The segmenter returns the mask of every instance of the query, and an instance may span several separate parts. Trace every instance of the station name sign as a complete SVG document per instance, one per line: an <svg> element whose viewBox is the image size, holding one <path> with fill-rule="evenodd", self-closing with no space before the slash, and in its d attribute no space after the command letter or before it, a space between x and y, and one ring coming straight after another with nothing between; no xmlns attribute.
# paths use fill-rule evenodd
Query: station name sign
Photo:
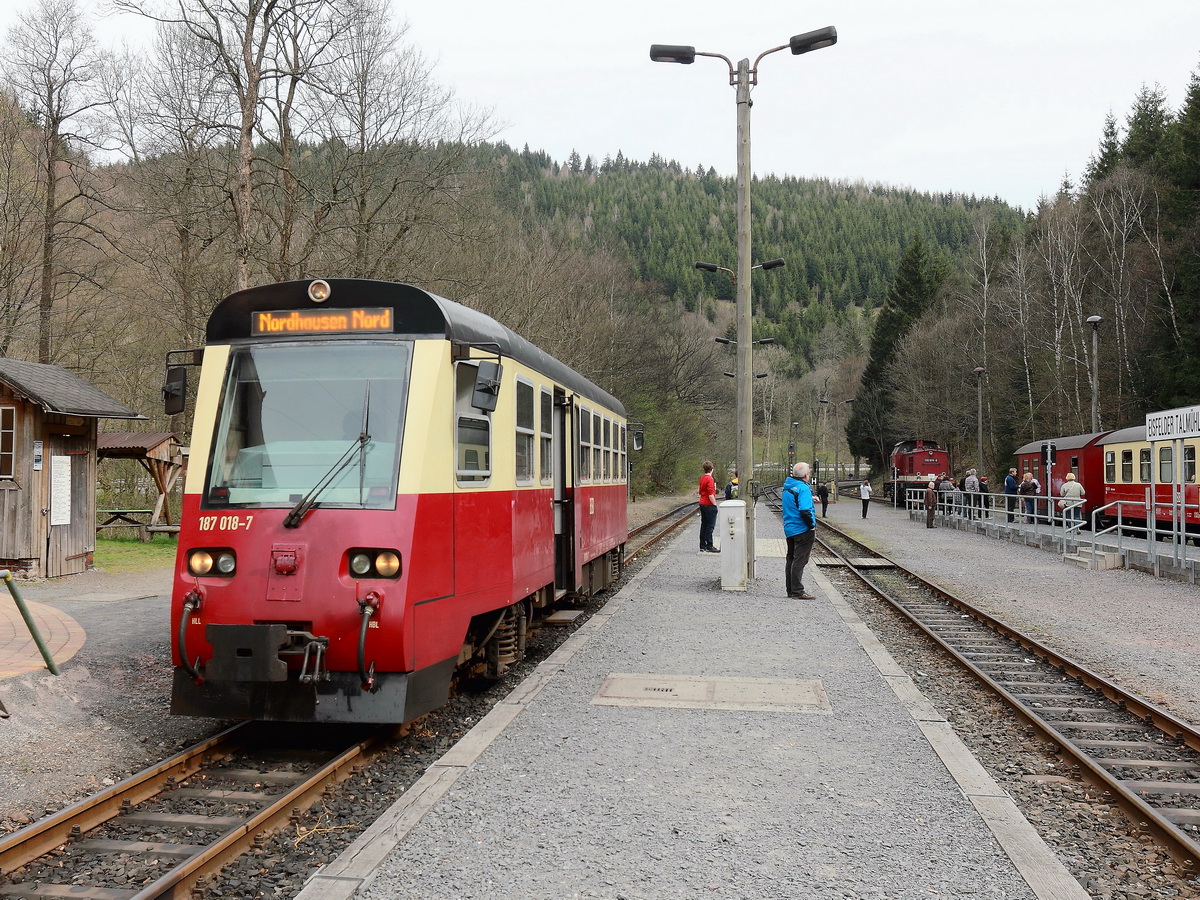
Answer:
<svg viewBox="0 0 1200 900"><path fill-rule="evenodd" d="M1185 439L1200 436L1200 405L1159 412L1146 414L1146 436L1148 441L1155 441Z"/></svg>
<svg viewBox="0 0 1200 900"><path fill-rule="evenodd" d="M393 333L393 308L365 308L273 311L259 311L251 313L251 335L262 335L358 333Z"/></svg>

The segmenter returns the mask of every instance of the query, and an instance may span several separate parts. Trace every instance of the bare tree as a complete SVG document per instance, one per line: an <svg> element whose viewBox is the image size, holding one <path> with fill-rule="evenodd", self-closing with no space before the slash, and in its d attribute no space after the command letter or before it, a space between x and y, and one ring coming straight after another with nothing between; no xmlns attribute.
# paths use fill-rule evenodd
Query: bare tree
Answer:
<svg viewBox="0 0 1200 900"><path fill-rule="evenodd" d="M102 62L90 28L75 0L40 0L32 11L19 17L19 24L9 33L4 69L9 89L33 120L33 127L19 131L26 140L25 151L38 162L41 203L37 354L39 362L53 361L53 319L55 304L74 283L94 281L83 269L73 268L64 248L65 241L88 242L98 234L89 221L95 212L94 196L89 189L86 151L100 145L100 134L95 122L97 110L110 101L97 92Z"/></svg>

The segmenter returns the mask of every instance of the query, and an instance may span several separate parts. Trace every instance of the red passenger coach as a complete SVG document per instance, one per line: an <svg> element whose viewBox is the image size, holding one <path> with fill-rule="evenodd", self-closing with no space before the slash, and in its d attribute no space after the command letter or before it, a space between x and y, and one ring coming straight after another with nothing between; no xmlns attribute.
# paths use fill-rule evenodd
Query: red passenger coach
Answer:
<svg viewBox="0 0 1200 900"><path fill-rule="evenodd" d="M406 722L445 703L456 669L497 678L523 654L526 631L558 599L595 593L620 575L626 524L627 425L622 404L591 382L485 315L409 285L335 278L275 284L234 293L218 305L209 320L204 351L174 351L168 361L168 413L183 409L188 365L201 364L171 610L174 666L172 713L238 719L391 723Z"/></svg>
<svg viewBox="0 0 1200 900"><path fill-rule="evenodd" d="M1031 472L1041 487L1041 497L1059 497L1068 473L1073 473L1086 492L1081 512L1085 521L1090 521L1092 511L1105 502L1103 489L1104 475L1101 445L1111 432L1098 432L1031 442L1017 449L1014 454L1017 458L1018 482L1026 472Z"/></svg>

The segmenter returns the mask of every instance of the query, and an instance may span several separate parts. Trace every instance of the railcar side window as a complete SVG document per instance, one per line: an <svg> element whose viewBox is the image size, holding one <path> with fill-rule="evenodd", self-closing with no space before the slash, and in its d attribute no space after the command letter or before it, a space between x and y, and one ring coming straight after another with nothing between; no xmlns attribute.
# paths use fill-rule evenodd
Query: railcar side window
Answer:
<svg viewBox="0 0 1200 900"><path fill-rule="evenodd" d="M11 479L15 477L15 441L16 407L0 407L0 478Z"/></svg>
<svg viewBox="0 0 1200 900"><path fill-rule="evenodd" d="M470 362L459 362L456 369L456 479L461 484L477 484L485 482L490 478L490 419L487 413L472 407L471 400L476 381L478 365Z"/></svg>
<svg viewBox="0 0 1200 900"><path fill-rule="evenodd" d="M1151 452L1149 448L1139 448L1139 457L1140 483L1150 483L1152 480L1152 468Z"/></svg>
<svg viewBox="0 0 1200 900"><path fill-rule="evenodd" d="M584 482L591 480L591 412L585 408L581 408L579 419L579 481Z"/></svg>
<svg viewBox="0 0 1200 900"><path fill-rule="evenodd" d="M534 386L528 382L517 380L515 456L516 480L518 484L532 484L534 476Z"/></svg>
<svg viewBox="0 0 1200 900"><path fill-rule="evenodd" d="M628 471L627 460L627 448L626 444L627 436L627 430L625 425L620 425L620 432L619 457L620 465L619 480L623 482L626 481Z"/></svg>
<svg viewBox="0 0 1200 900"><path fill-rule="evenodd" d="M1184 478L1187 483L1195 483L1196 477L1196 450L1195 445L1185 445L1184 450Z"/></svg>
<svg viewBox="0 0 1200 900"><path fill-rule="evenodd" d="M553 397L551 391L543 389L540 396L540 479L543 484L548 484L552 481L553 469Z"/></svg>
<svg viewBox="0 0 1200 900"><path fill-rule="evenodd" d="M1105 451L1104 461L1105 459L1105 479L1106 483L1115 483L1116 479L1115 451Z"/></svg>
<svg viewBox="0 0 1200 900"><path fill-rule="evenodd" d="M1160 448L1159 453L1159 483L1168 484L1174 482L1173 463L1173 450L1170 446Z"/></svg>
<svg viewBox="0 0 1200 900"><path fill-rule="evenodd" d="M1121 481L1124 483L1132 483L1133 479L1133 451L1130 449L1121 451Z"/></svg>

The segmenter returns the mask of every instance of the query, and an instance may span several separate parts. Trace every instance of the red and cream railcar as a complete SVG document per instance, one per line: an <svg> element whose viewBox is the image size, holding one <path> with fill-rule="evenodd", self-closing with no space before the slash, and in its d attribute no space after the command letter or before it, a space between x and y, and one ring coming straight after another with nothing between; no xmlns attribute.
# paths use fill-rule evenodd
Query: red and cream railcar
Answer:
<svg viewBox="0 0 1200 900"><path fill-rule="evenodd" d="M1158 528L1170 530L1181 513L1174 501L1177 487L1181 486L1182 510L1184 529L1188 536L1200 536L1200 512L1196 509L1200 498L1196 477L1197 438L1182 440L1182 470L1176 470L1176 441L1166 440L1151 444L1146 437L1145 424L1108 433L1101 442L1104 505L1120 501L1120 518L1124 522L1143 527L1147 524L1147 501L1153 491L1154 517ZM1117 520L1117 509L1111 506L1102 513L1106 526Z"/></svg>
<svg viewBox="0 0 1200 900"><path fill-rule="evenodd" d="M1107 502L1102 488L1104 472L1102 444L1112 432L1099 432L1086 434L1060 437L1045 441L1033 441L1015 450L1019 481L1026 472L1030 472L1041 486L1041 497L1059 497L1068 473L1073 473L1085 491L1084 505L1081 510L1084 519L1090 521L1092 511ZM1053 445L1052 462L1046 466L1046 445Z"/></svg>
<svg viewBox="0 0 1200 900"><path fill-rule="evenodd" d="M627 424L619 401L510 330L478 312L406 284L334 279L275 284L235 293L218 304L209 321L198 388L172 601L174 681L171 712L222 718L297 721L405 722L445 703L453 671L464 666L496 678L523 653L525 631L537 612L561 597L596 592L619 575L626 525ZM165 393L180 403L180 368L171 368Z"/></svg>

